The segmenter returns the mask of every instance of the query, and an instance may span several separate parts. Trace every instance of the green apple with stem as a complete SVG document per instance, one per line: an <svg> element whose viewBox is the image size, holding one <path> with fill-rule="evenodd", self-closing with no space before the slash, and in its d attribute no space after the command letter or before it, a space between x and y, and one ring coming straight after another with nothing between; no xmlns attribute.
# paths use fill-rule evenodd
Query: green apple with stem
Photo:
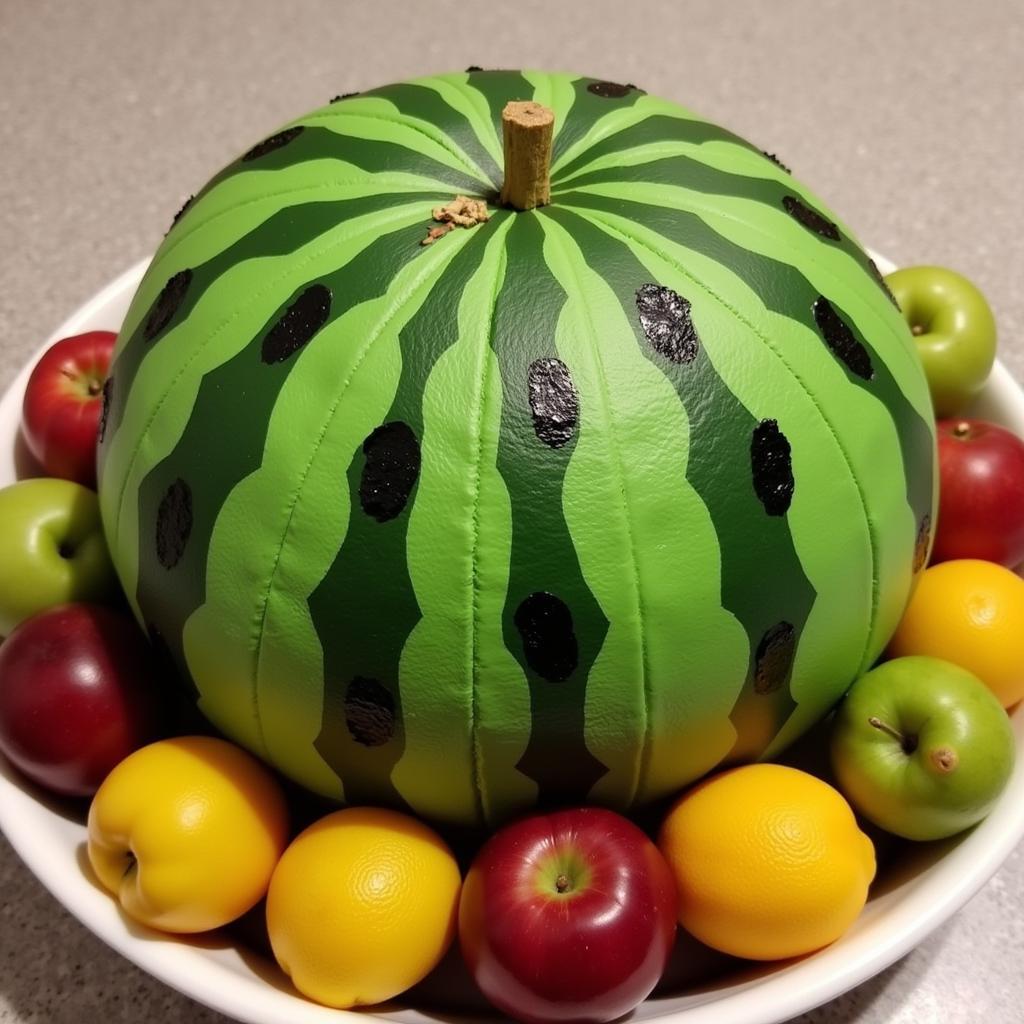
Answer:
<svg viewBox="0 0 1024 1024"><path fill-rule="evenodd" d="M859 813L886 831L913 840L933 840L953 835L979 822L987 814L1005 786L1014 764L1015 745L1007 714L989 689L971 673L941 659L908 655L881 664L855 681L837 712L831 738L831 759L839 787Z"/></svg>
<svg viewBox="0 0 1024 1024"><path fill-rule="evenodd" d="M106 603L117 599L118 584L105 541L96 493L79 484L63 479L38 478L25 480L0 489L0 636L8 636L21 621L52 606L71 602Z"/></svg>
<svg viewBox="0 0 1024 1024"><path fill-rule="evenodd" d="M886 276L885 281L913 333L929 387L937 418L958 416L982 389L992 368L996 349L996 326L992 312L984 296L971 282L955 271L938 266L917 266L900 269Z"/></svg>

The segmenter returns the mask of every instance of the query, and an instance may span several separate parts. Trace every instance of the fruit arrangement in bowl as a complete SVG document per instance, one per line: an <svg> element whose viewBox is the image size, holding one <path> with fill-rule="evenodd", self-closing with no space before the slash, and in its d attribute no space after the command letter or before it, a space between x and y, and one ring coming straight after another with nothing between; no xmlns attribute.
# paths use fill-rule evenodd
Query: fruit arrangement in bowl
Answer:
<svg viewBox="0 0 1024 1024"><path fill-rule="evenodd" d="M1024 553L1024 422L1011 384L1001 391L1008 430L964 415L991 384L996 329L985 299L956 273L926 266L883 275L836 217L774 160L722 128L634 87L568 75L470 70L341 97L255 145L185 204L146 271L125 276L12 389L27 447L49 475L0 490L7 529L0 550L0 748L16 773L53 792L91 801L53 827L85 854L58 864L18 822L53 813L31 787L2 790L0 822L40 877L98 933L167 981L243 1020L310 1019L402 998L412 1007L446 1009L458 995L527 1022L677 1015L679 1020L784 1020L885 966L982 883L1024 828L1013 803L1017 718L1006 714L1024 695L1024 583L1011 569ZM227 935L222 957L199 945L136 943L138 925L176 935ZM920 871L886 892L894 866L918 859ZM892 902L901 925L877 942ZM850 954L859 942L878 951L870 964Z"/></svg>

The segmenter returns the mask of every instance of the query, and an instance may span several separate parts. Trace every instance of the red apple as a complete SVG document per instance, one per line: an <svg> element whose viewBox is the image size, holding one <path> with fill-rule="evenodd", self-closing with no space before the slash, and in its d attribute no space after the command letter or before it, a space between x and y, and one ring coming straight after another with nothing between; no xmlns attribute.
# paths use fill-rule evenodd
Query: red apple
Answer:
<svg viewBox="0 0 1024 1024"><path fill-rule="evenodd" d="M460 904L459 929L462 954L480 990L501 1011L528 1024L611 1021L630 1011L652 991L664 971L675 938L677 895L672 874L655 845L640 829L616 813L593 806L528 817L502 829L485 844L466 877Z"/></svg>
<svg viewBox="0 0 1024 1024"><path fill-rule="evenodd" d="M0 646L0 750L22 773L46 789L67 796L92 796L111 769L131 752L155 738L159 721L158 672L145 639L133 620L121 613L95 605L67 604L43 612L23 621Z"/></svg>
<svg viewBox="0 0 1024 1024"><path fill-rule="evenodd" d="M970 558L992 561L1011 568L1024 561L1024 442L1014 434L1000 426L980 420L962 419L941 419L937 425L939 468L939 504L937 528L932 557L933 562Z"/></svg>
<svg viewBox="0 0 1024 1024"><path fill-rule="evenodd" d="M59 340L46 351L34 367L27 384L23 404L22 431L29 450L48 475L72 480L92 488L96 486L95 452L103 402L102 395L117 335L108 331L92 331L87 333Z"/></svg>

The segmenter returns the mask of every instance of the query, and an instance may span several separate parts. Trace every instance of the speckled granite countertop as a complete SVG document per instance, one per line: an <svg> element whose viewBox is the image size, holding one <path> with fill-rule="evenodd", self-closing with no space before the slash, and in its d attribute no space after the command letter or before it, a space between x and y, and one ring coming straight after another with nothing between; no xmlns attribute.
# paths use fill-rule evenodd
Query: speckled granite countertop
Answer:
<svg viewBox="0 0 1024 1024"><path fill-rule="evenodd" d="M1024 27L1019 0L884 2L709 0L554 2L520 0L513 16L510 5L388 0L359 4L334 0L152 0L148 1L0 0L0 376L4 385L50 330L111 277L155 248L179 203L220 166L277 124L335 94L427 72L478 65L560 67L643 85L648 91L673 97L778 153L874 247L900 263L933 262L957 267L977 282L992 301L1001 329L1001 354L1019 380L1024 376L1024 128ZM0 839L0 1024L224 1020L147 977L104 946L58 906ZM857 1020L866 1024L1008 1024L1021 1019L1024 1002L1024 856L1020 848L987 887L939 933L877 978L799 1020L806 1024Z"/></svg>

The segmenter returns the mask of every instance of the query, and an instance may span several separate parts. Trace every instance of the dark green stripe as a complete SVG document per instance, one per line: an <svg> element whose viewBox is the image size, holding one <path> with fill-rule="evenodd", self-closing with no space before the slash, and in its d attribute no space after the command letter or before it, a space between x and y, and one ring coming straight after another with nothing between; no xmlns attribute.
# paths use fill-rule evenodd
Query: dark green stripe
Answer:
<svg viewBox="0 0 1024 1024"><path fill-rule="evenodd" d="M492 70L471 71L467 75L467 83L478 91L485 99L489 107L496 137L501 145L503 139L502 112L508 102L518 100L531 100L534 95L534 86L518 71ZM503 182L503 172L499 178Z"/></svg>
<svg viewBox="0 0 1024 1024"><path fill-rule="evenodd" d="M391 102L403 115L421 120L438 128L451 138L457 147L484 171L495 189L500 189L503 174L490 154L483 145L471 123L463 114L454 108L436 91L427 87L408 83L401 83L372 90L363 95L370 97L379 97Z"/></svg>
<svg viewBox="0 0 1024 1024"><path fill-rule="evenodd" d="M735 144L760 154L759 150L740 137L717 125L708 122L665 115L653 115L640 122L619 131L588 148L554 174L551 181L554 187L574 173L606 155L614 153L623 153L635 148L659 142L683 142L697 145L717 141Z"/></svg>
<svg viewBox="0 0 1024 1024"><path fill-rule="evenodd" d="M815 598L815 591L804 573L793 542L788 516L768 516L751 485L751 439L758 421L725 385L701 344L691 362L676 362L653 350L638 320L636 292L643 284L660 284L627 245L583 217L568 210L564 204L544 208L543 213L564 226L580 247L587 264L601 276L615 292L642 352L670 381L685 408L689 424L688 481L706 505L717 533L722 565L722 605L735 616L748 634L750 651L747 676L732 719L739 736L730 756L737 759L757 756L796 707L790 691L788 671L780 687L770 693L755 693L755 654L763 636L781 620L792 624L797 642Z"/></svg>
<svg viewBox="0 0 1024 1024"><path fill-rule="evenodd" d="M645 92L630 86L622 96L597 95L588 88L593 85L601 85L600 80L589 78L579 78L573 84L575 98L571 108L561 124L556 124L551 161L556 162L562 154L583 137L606 115L616 110L633 106Z"/></svg>
<svg viewBox="0 0 1024 1024"><path fill-rule="evenodd" d="M456 192L478 197L486 197L493 191L486 182L401 144L346 135L319 125L306 126L290 143L255 159L240 158L228 165L208 182L191 203L192 209L209 192L236 174L281 170L314 160L333 159L345 161L370 174L387 173L403 173L423 176L448 185ZM178 222L195 228L195 214ZM168 234L172 238L178 229L176 224Z"/></svg>
<svg viewBox="0 0 1024 1024"><path fill-rule="evenodd" d="M263 340L289 307L311 286L319 283L331 291L333 299L325 326L359 303L383 294L399 270L425 251L419 244L421 228L407 227L382 236L342 268L302 285L282 302L257 335L233 358L205 375L201 383L191 417L175 449L146 475L139 489L139 565L137 599L146 621L157 628L175 657L183 661L182 629L187 618L205 600L206 564L212 530L226 498L237 483L260 466L272 411L287 377L297 365L297 353L281 361L264 361ZM192 494L192 524L179 559L169 570L159 561L156 541L158 510L165 495L177 479L184 480ZM360 344L361 338L335 337L331 344L349 346ZM308 343L317 345L319 334Z"/></svg>
<svg viewBox="0 0 1024 1024"><path fill-rule="evenodd" d="M348 803L379 802L385 793L394 805L404 803L390 777L405 748L405 735L399 679L400 654L421 615L409 573L406 552L409 518L416 494L415 485L400 513L382 521L365 510L360 500L360 488L366 459L360 444L347 468L350 508L347 534L331 566L309 600L310 612L322 645L324 657L324 699L322 727L315 746L342 781ZM440 356L459 340L458 310L463 291L483 259L486 243L507 214L499 210L488 224L477 227L398 336L403 365L395 396L383 423L404 423L420 443L423 431L423 397L428 377ZM356 740L347 724L346 696L355 678L371 679L390 696L395 726L388 741L370 747ZM359 581L386 580L386 586L360 587ZM419 680L417 685L429 685L429 680Z"/></svg>
<svg viewBox="0 0 1024 1024"><path fill-rule="evenodd" d="M295 251L347 221L367 214L418 201L431 202L430 194L416 192L378 195L346 200L305 203L280 210L208 261L192 269L191 280L183 300L157 335L147 340L146 329L154 303L123 347L111 369L115 385L111 390L104 441L99 448L99 464L102 469L109 444L122 420L128 395L140 365L151 348L175 326L186 320L206 291L223 273L242 261L284 255ZM166 275L171 279L180 267L172 263L177 268ZM243 296L240 305L248 298Z"/></svg>
<svg viewBox="0 0 1024 1024"><path fill-rule="evenodd" d="M766 307L803 325L822 338L813 310L820 294L795 266L746 249L717 233L695 214L687 211L582 193L565 193L560 198L561 204L617 215L657 233L668 240L707 256L732 271L752 289ZM892 419L899 441L906 479L907 501L919 528L925 517L930 515L933 491L933 442L930 424L921 417L892 375L885 360L852 318L836 302L832 306L870 357L874 373L871 379L863 379L821 342L843 370L850 384L868 393L885 407ZM868 270L873 289L875 280Z"/></svg>
<svg viewBox="0 0 1024 1024"><path fill-rule="evenodd" d="M527 748L517 767L538 786L540 800L582 799L607 769L589 751L585 742L585 706L588 675L607 634L608 622L585 581L563 511L564 476L576 444L576 433L558 448L546 444L536 433L529 398L529 369L536 360L558 358L555 343L556 324L567 296L543 260L544 233L536 215L519 213L506 237L506 273L495 307L492 344L501 374L503 401L496 464L509 492L512 526L508 590L502 619L505 644L521 664L530 688L531 732ZM558 638L531 656L517 622L517 612L532 594L550 594L569 609L576 646L565 658Z"/></svg>
<svg viewBox="0 0 1024 1024"><path fill-rule="evenodd" d="M721 170L687 156L677 155L658 159L635 165L603 168L582 174L562 189L576 189L598 184L641 183L673 186L710 195L754 200L782 213L787 213L786 197L800 197L789 183ZM838 238L826 238L805 228L810 234L824 245L834 246L853 258L865 271L871 274L871 261L857 243L837 227ZM552 192L562 196L562 192L553 188ZM813 204L800 200L813 209ZM820 211L827 221L829 215Z"/></svg>

